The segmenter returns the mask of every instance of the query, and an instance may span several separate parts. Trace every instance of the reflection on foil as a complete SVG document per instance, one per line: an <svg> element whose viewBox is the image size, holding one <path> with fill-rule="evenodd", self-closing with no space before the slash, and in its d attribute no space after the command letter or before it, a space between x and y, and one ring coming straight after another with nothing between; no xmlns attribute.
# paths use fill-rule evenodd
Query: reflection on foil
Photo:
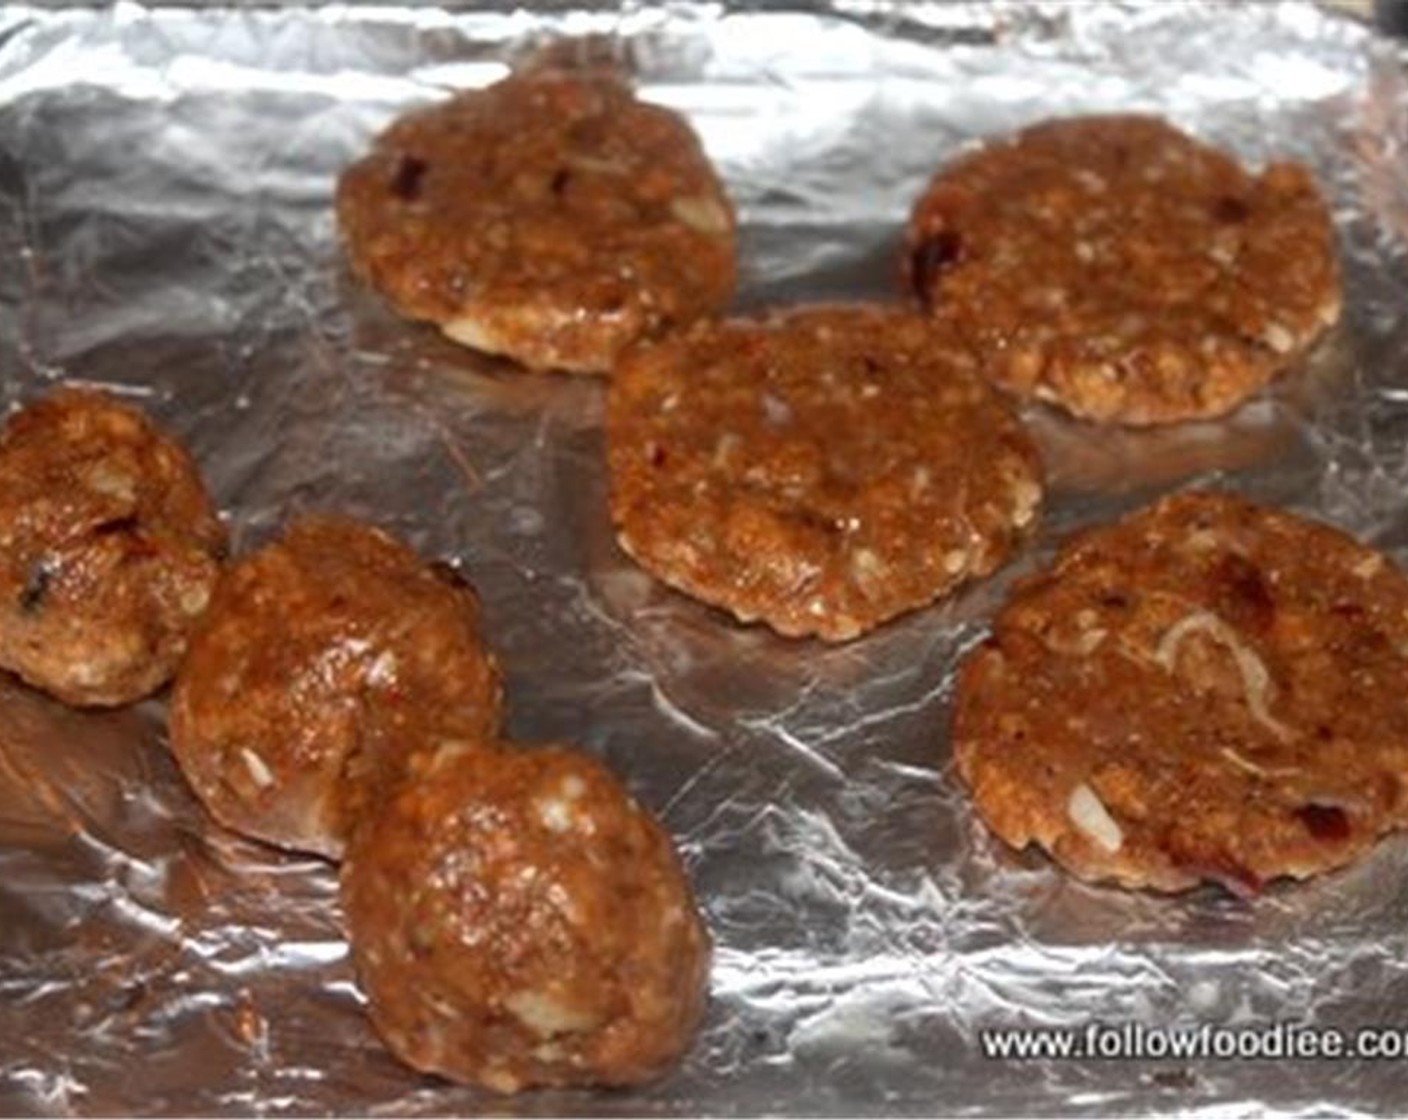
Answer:
<svg viewBox="0 0 1408 1120"><path fill-rule="evenodd" d="M1408 559L1408 86L1395 48L1309 5L837 3L833 10L747 12L716 4L592 11L449 13L432 8L0 10L0 364L5 404L63 377L135 395L191 443L244 548L299 510L329 507L380 521L429 553L459 560L483 594L488 635L505 664L514 737L577 740L608 759L678 837L718 943L712 1011L696 1047L672 1077L626 1094L547 1093L503 1103L415 1075L386 1055L369 1028L345 958L331 868L231 836L202 816L167 755L161 702L110 714L75 713L11 684L0 684L0 1113L777 1113L1387 1111L1408 1105L1394 1064L1033 1062L999 1069L975 1048L982 1026L1135 1020L1153 1026L1294 1020L1344 1026L1401 1021L1408 993L1408 846L1396 841L1348 871L1242 903L1208 891L1172 900L1079 886L1035 855L1006 853L977 826L949 774L945 727L952 670L1010 584L1066 533L1180 485L1215 482L1343 524ZM649 96L687 111L723 169L744 221L743 307L813 298L893 297L899 225L935 164L976 139L1047 115L1117 108L1151 109L1255 162L1277 152L1309 160L1332 194L1347 272L1346 322L1311 364L1226 421L1155 432L1103 432L1034 410L1055 486L1043 532L1027 555L994 579L847 647L784 642L655 585L616 551L604 510L600 384L521 374L396 319L341 271L329 201L335 174L399 108L501 75L504 61L556 31L615 33Z"/></svg>

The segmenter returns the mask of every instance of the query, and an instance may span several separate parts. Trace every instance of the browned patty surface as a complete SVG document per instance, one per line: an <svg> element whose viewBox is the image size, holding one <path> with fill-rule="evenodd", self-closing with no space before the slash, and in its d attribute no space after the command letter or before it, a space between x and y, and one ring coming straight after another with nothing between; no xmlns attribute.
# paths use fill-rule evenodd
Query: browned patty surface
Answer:
<svg viewBox="0 0 1408 1120"><path fill-rule="evenodd" d="M847 640L903 612L927 605L967 579L989 573L1008 555L1019 532L1033 520L1041 495L1041 473L1033 445L1007 406L976 374L970 353L921 316L858 306L805 309L763 319L704 324L628 356L610 387L607 426L612 511L622 548L660 580L748 621L760 620L784 634Z"/></svg>
<svg viewBox="0 0 1408 1120"><path fill-rule="evenodd" d="M1111 116L1047 121L997 141L941 170L916 204L907 234L907 279L923 303L956 326L981 349L993 381L1019 395L1050 401L1091 420L1141 425L1217 416L1235 407L1299 357L1339 314L1341 299L1333 229L1325 201L1305 167L1280 161L1253 176L1227 156L1153 117Z"/></svg>
<svg viewBox="0 0 1408 1120"><path fill-rule="evenodd" d="M601 764L577 750L557 747L433 757L353 841L342 874L342 895L353 959L375 1025L393 1052L416 1068L505 1093L535 1086L626 1085L658 1075L687 1048L707 1000L709 941L669 836Z"/></svg>
<svg viewBox="0 0 1408 1120"><path fill-rule="evenodd" d="M209 600L226 542L225 533L191 456L141 412L95 391L61 389L11 417L0 435L0 665L64 701L76 705L115 705L135 701L155 691L170 678L186 647L189 632Z"/></svg>
<svg viewBox="0 0 1408 1120"><path fill-rule="evenodd" d="M1175 891L1208 879L1246 893L1279 876L1304 877L1348 862L1405 820L1408 739L1408 582L1387 558L1332 528L1224 495L1187 493L1069 541L1049 570L1023 583L997 617L992 636L971 654L959 673L953 735L958 774L971 789L979 814L1004 841L1018 848L1035 843L1080 877Z"/></svg>
<svg viewBox="0 0 1408 1120"><path fill-rule="evenodd" d="M294 522L279 539L235 563L222 581L177 676L170 712L170 744L190 783L215 818L232 829L276 844L336 857L360 815L397 779L422 726L447 736L471 739L496 734L500 711L500 673L478 638L478 603L470 587L375 528L339 518L313 517Z"/></svg>
<svg viewBox="0 0 1408 1120"><path fill-rule="evenodd" d="M567 72L539 68L400 117L376 139L371 153L345 170L337 189L337 215L352 268L408 317L436 322L449 337L474 348L510 356L528 367L607 372L627 344L714 311L728 301L735 280L735 228L732 208L694 133L680 114L636 99L626 85L605 71Z"/></svg>

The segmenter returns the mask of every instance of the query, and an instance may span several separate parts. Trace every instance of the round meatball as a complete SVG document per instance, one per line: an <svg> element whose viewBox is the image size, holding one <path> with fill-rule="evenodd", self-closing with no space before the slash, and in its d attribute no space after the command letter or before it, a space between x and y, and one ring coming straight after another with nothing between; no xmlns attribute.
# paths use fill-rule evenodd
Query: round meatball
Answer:
<svg viewBox="0 0 1408 1120"><path fill-rule="evenodd" d="M417 1068L508 1094L532 1086L629 1085L659 1074L686 1049L707 1000L709 942L678 859L665 832L600 763L576 750L555 745L534 750L424 755L425 766L353 839L340 881L352 955L375 1025L395 1054Z"/></svg>
<svg viewBox="0 0 1408 1120"><path fill-rule="evenodd" d="M0 436L0 665L69 704L107 707L140 700L167 683L186 649L189 632L208 604L226 544L226 534L190 455L142 413L96 391L60 390L12 416Z"/></svg>
<svg viewBox="0 0 1408 1120"><path fill-rule="evenodd" d="M372 526L318 516L297 522L277 541L235 563L220 584L177 677L170 713L171 746L189 781L214 817L230 828L272 843L337 858L366 801L380 796L400 776L407 744L420 741L407 727L424 722L446 735L471 741L496 734L502 693L496 663L479 642L477 601L472 589L447 566L427 564L408 548Z"/></svg>

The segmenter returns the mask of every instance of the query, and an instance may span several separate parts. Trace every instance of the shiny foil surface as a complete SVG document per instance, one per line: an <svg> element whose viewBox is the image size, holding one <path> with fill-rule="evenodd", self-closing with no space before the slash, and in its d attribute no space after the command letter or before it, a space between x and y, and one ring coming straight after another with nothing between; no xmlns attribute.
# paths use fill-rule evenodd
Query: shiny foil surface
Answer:
<svg viewBox="0 0 1408 1120"><path fill-rule="evenodd" d="M0 681L0 1114L467 1114L1376 1113L1408 1109L1403 1062L989 1061L977 1048L983 1027L1134 1022L1151 1026L1408 1024L1408 839L1391 840L1350 870L1243 902L1211 889L1172 899L1078 885L1038 855L1008 853L978 825L951 771L946 733L953 671L1010 585L1068 533L1182 486L1221 485L1334 522L1408 561L1408 87L1399 50L1361 25L1308 4L836 3L799 11L708 4L451 12L432 7L0 9L0 367L7 406L62 380L99 384L143 404L191 444L242 548L253 547L295 512L325 508L372 519L464 569L484 598L487 637L506 667L510 733L520 741L573 740L606 758L676 836L716 940L711 1013L693 1049L672 1076L634 1091L492 1097L414 1074L385 1052L366 1022L341 939L333 869L238 838L209 822L183 783L164 744L164 699L112 713L79 713ZM1255 163L1283 154L1311 163L1332 199L1346 276L1345 319L1307 365L1228 419L1149 432L1103 431L1034 410L1053 485L1041 533L1012 566L953 600L838 648L777 638L664 590L616 549L606 514L600 381L520 373L397 319L343 270L330 203L336 175L399 110L503 75L506 62L555 34L611 33L646 96L687 112L722 171L743 218L741 308L821 298L896 298L899 234L911 201L937 165L977 139L1050 115L1119 109L1151 110Z"/></svg>

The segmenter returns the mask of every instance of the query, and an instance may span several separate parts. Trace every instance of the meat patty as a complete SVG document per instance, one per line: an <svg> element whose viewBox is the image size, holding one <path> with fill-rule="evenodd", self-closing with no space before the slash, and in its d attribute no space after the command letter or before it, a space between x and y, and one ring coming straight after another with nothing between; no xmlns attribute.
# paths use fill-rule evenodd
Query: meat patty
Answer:
<svg viewBox="0 0 1408 1120"><path fill-rule="evenodd" d="M612 511L622 548L658 578L745 621L761 620L782 633L843 641L937 599L964 581L994 571L1035 518L1042 492L1041 468L1032 442L1005 402L979 377L967 347L920 316L868 306L819 306L748 320L702 324L628 356L609 390L607 429Z"/></svg>
<svg viewBox="0 0 1408 1120"><path fill-rule="evenodd" d="M670 109L636 100L628 86L610 72L538 67L398 118L376 139L371 152L344 171L337 189L337 214L351 268L409 318L434 321L449 338L482 351L508 356L533 369L608 372L625 346L719 309L730 297L735 279L735 221L727 195L686 120Z"/></svg>
<svg viewBox="0 0 1408 1120"><path fill-rule="evenodd" d="M1333 227L1326 203L1309 171L1297 164L1277 161L1253 176L1229 156L1150 116L1106 116L1046 121L988 145L941 170L913 209L905 261L909 283L922 302L980 348L988 375L1011 392L1051 402L1090 420L1135 425L1156 424L1225 414L1298 359L1340 313L1341 293Z"/></svg>
<svg viewBox="0 0 1408 1120"><path fill-rule="evenodd" d="M552 746L524 751L456 752L420 756L417 775L355 835L342 871L341 886L352 956L375 1025L393 1052L416 1068L507 1094L532 1086L627 1085L659 1075L687 1048L706 1004L709 942L669 836L598 761L572 748Z"/></svg>
<svg viewBox="0 0 1408 1120"><path fill-rule="evenodd" d="M971 790L979 815L1014 848L1036 843L1080 877L1172 891L1212 880L1244 894L1277 877L1305 877L1349 862L1408 817L1408 581L1387 558L1335 529L1228 495L1195 493L1176 496L1068 542L1050 570L1022 584L995 620L992 636L968 656L959 673L952 738L958 774Z"/></svg>
<svg viewBox="0 0 1408 1120"><path fill-rule="evenodd" d="M443 566L430 565L378 528L340 519L313 516L292 524L281 538L235 563L221 582L177 677L170 712L170 744L188 779L213 816L230 828L272 843L336 858L359 815L399 778L410 744L420 741L410 728L426 726L445 736L472 740L497 733L502 696L497 665L479 642L477 600L471 588Z"/></svg>
<svg viewBox="0 0 1408 1120"><path fill-rule="evenodd" d="M226 544L226 534L189 453L139 411L95 391L60 389L11 417L0 436L0 665L70 705L115 706L146 697L168 681L185 650L191 628L207 606Z"/></svg>

